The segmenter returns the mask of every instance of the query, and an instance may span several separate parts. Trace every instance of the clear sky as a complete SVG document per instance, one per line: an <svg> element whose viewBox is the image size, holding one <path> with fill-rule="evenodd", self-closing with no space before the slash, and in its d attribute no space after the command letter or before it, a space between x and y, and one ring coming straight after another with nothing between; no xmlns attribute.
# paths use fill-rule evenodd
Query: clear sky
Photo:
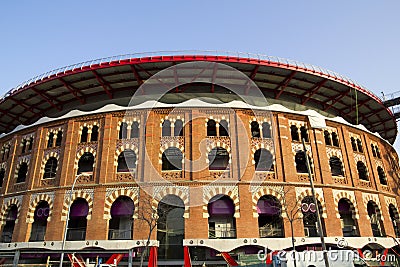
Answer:
<svg viewBox="0 0 400 267"><path fill-rule="evenodd" d="M167 50L186 50L190 49L236 51L264 54L292 59L320 66L340 73L360 83L379 96L400 90L396 81L399 76L400 64L400 1L344 0L325 1L315 0L211 1L179 1L89 0L56 1L52 0L17 0L13 1L0 1L0 95L24 81L37 75L56 68L92 59L127 53ZM396 144L398 152L400 146Z"/></svg>

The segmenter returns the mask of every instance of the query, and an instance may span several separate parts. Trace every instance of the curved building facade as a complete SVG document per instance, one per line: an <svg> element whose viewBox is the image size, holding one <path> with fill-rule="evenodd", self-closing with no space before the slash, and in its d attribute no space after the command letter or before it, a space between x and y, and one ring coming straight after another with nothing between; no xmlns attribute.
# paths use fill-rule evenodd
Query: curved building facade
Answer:
<svg viewBox="0 0 400 267"><path fill-rule="evenodd" d="M0 149L0 234L0 256L3 262L42 263L59 261L61 252L65 252L64 263L75 256L89 261L118 258L119 265L139 264L141 254L147 249L146 264L158 257L158 265L183 265L189 256L193 265L216 265L256 263L259 250L273 251L290 250L295 246L297 251L321 250L320 231L324 234L326 246L333 250L370 250L374 253L394 255L400 234L398 206L399 158L392 145L397 133L395 118L378 97L354 82L334 73L316 67L274 58L257 56L193 54L187 55L129 56L100 60L67 67L36 78L8 92L0 102ZM168 91L160 97L149 87L144 87L156 74L168 69L159 86L167 84ZM313 200L307 165L308 156L322 227L318 228L316 207ZM217 63L206 69L203 64L186 66L180 76L175 70L179 64L188 62ZM238 80L226 70L218 74L221 64L243 74L248 80ZM253 94L250 82L255 84L261 95ZM252 104L246 103L246 96L251 96Z"/></svg>

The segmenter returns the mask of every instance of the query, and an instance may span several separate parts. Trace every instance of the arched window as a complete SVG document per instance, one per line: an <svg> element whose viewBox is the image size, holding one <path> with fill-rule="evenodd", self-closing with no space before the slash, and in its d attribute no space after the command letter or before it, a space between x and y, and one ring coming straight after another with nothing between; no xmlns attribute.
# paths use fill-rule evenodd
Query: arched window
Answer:
<svg viewBox="0 0 400 267"><path fill-rule="evenodd" d="M52 132L50 132L48 141L47 146L47 148L49 148L53 147L54 135L54 133Z"/></svg>
<svg viewBox="0 0 400 267"><path fill-rule="evenodd" d="M252 121L251 124L251 133L253 138L258 138L260 137L260 133L259 124L257 121Z"/></svg>
<svg viewBox="0 0 400 267"><path fill-rule="evenodd" d="M27 140L25 139L23 139L22 142L22 148L21 153L25 153L26 151Z"/></svg>
<svg viewBox="0 0 400 267"><path fill-rule="evenodd" d="M134 170L135 168L136 170L136 163L137 159L136 154L134 151L130 150L124 150L123 153L122 151L118 157L118 158L117 172L129 172Z"/></svg>
<svg viewBox="0 0 400 267"><path fill-rule="evenodd" d="M62 131L58 131L56 139L56 146L61 146L62 142L63 131L62 133Z"/></svg>
<svg viewBox="0 0 400 267"><path fill-rule="evenodd" d="M271 138L272 136L271 131L271 127L269 123L267 122L263 122L262 124L262 128L263 138Z"/></svg>
<svg viewBox="0 0 400 267"><path fill-rule="evenodd" d="M47 225L47 220L49 216L50 212L49 204L45 201L40 201L37 206L34 213L34 221L32 225L31 233L29 241L31 242L38 241L43 241L45 237Z"/></svg>
<svg viewBox="0 0 400 267"><path fill-rule="evenodd" d="M375 147L372 143L371 146L371 150L374 158L375 157L378 156L376 154Z"/></svg>
<svg viewBox="0 0 400 267"><path fill-rule="evenodd" d="M91 142L93 142L98 141L99 129L100 128L96 125L95 124L92 128L91 137Z"/></svg>
<svg viewBox="0 0 400 267"><path fill-rule="evenodd" d="M183 136L183 124L182 120L179 120L179 119L175 121L174 128L174 136Z"/></svg>
<svg viewBox="0 0 400 267"><path fill-rule="evenodd" d="M162 157L162 169L163 171L176 170L182 170L182 165L183 155L181 151L178 148L174 147L170 147L163 152Z"/></svg>
<svg viewBox="0 0 400 267"><path fill-rule="evenodd" d="M0 170L0 187L2 187L4 181L5 175L5 170L6 169L2 168Z"/></svg>
<svg viewBox="0 0 400 267"><path fill-rule="evenodd" d="M318 237L319 235L319 230L317 224L318 217L317 216L317 209L314 202L312 197L308 196L302 200L301 206L301 210L303 215L303 221L305 236L308 237ZM326 233L325 232L324 221L321 215L320 217L322 226L322 231L325 237ZM322 211L322 207L319 201L317 201L318 207L320 211Z"/></svg>
<svg viewBox="0 0 400 267"><path fill-rule="evenodd" d="M5 219L5 225L4 225L1 237L1 242L4 243L10 243L12 240L13 233L15 225L15 221L16 221L18 213L18 209L16 205L14 204L10 206L9 210Z"/></svg>
<svg viewBox="0 0 400 267"><path fill-rule="evenodd" d="M257 171L274 171L273 158L272 154L266 149L265 149L261 148L263 149L259 149L254 153L255 169Z"/></svg>
<svg viewBox="0 0 400 267"><path fill-rule="evenodd" d="M329 161L329 163L331 171L332 176L343 176L343 166L341 161L338 157L334 156L332 156Z"/></svg>
<svg viewBox="0 0 400 267"><path fill-rule="evenodd" d="M86 173L92 173L93 171L94 160L94 156L89 152L85 152L81 157L79 160L78 165L78 170L77 174Z"/></svg>
<svg viewBox="0 0 400 267"><path fill-rule="evenodd" d="M355 152L359 151L357 149L357 145L355 140L354 137L351 137L351 143L353 151Z"/></svg>
<svg viewBox="0 0 400 267"><path fill-rule="evenodd" d="M292 124L290 128L292 141L300 141L299 134L297 126L293 125Z"/></svg>
<svg viewBox="0 0 400 267"><path fill-rule="evenodd" d="M258 219L259 233L261 238L266 237L284 237L283 228L283 219L281 215L281 206L279 202L276 197L268 195L262 197L258 200L257 207Z"/></svg>
<svg viewBox="0 0 400 267"><path fill-rule="evenodd" d="M129 197L125 196L119 196L113 203L111 207L111 218L109 222L109 226L108 239L111 240L128 240L132 239L133 220L134 208L134 203Z"/></svg>
<svg viewBox="0 0 400 267"><path fill-rule="evenodd" d="M386 185L388 184L387 181L386 175L382 167L378 166L377 169L378 174L380 182L382 185Z"/></svg>
<svg viewBox="0 0 400 267"><path fill-rule="evenodd" d="M367 169L365 165L362 161L358 161L357 164L357 168L360 181L361 180L369 181L368 176Z"/></svg>
<svg viewBox="0 0 400 267"><path fill-rule="evenodd" d="M184 237L185 231L185 223L184 216L185 208L184 203L180 197L173 195L167 195L159 202L157 210L158 215L157 228L157 239L160 243L159 250L158 250L160 259L183 259L183 247L182 245Z"/></svg>
<svg viewBox="0 0 400 267"><path fill-rule="evenodd" d="M300 129L301 135L301 139L304 139L305 142L309 142L308 130L307 129L305 126L301 126Z"/></svg>
<svg viewBox="0 0 400 267"><path fill-rule="evenodd" d="M17 181L15 182L20 183L25 182L27 177L28 167L27 163L23 162L22 162L19 167L17 175Z"/></svg>
<svg viewBox="0 0 400 267"><path fill-rule="evenodd" d="M376 153L378 158L381 159L381 154L378 146L376 146Z"/></svg>
<svg viewBox="0 0 400 267"><path fill-rule="evenodd" d="M229 154L226 149L219 147L217 147L212 149L208 155L209 165L209 170L225 170L228 168L229 162Z"/></svg>
<svg viewBox="0 0 400 267"><path fill-rule="evenodd" d="M301 152L297 152L295 156L296 169L297 173L308 173L306 158L305 157L304 152L300 151ZM311 163L311 159L308 155L310 166L311 171L312 173Z"/></svg>
<svg viewBox="0 0 400 267"><path fill-rule="evenodd" d="M47 161L45 165L43 179L51 178L55 178L56 176L57 165L58 163L57 159L54 157L50 157Z"/></svg>
<svg viewBox="0 0 400 267"><path fill-rule="evenodd" d="M362 153L363 152L362 141L359 139L355 140L357 141L357 147L358 151Z"/></svg>
<svg viewBox="0 0 400 267"><path fill-rule="evenodd" d="M219 136L229 136L229 132L228 123L226 120L221 120L219 124Z"/></svg>
<svg viewBox="0 0 400 267"><path fill-rule="evenodd" d="M81 139L80 141L81 143L89 141L88 140L88 126L87 128L86 126L82 128Z"/></svg>
<svg viewBox="0 0 400 267"><path fill-rule="evenodd" d="M332 132L331 137L332 135L332 145L336 147L339 147L339 141L338 136L336 132Z"/></svg>
<svg viewBox="0 0 400 267"><path fill-rule="evenodd" d="M65 239L69 241L80 240L85 240L86 235L87 221L87 216L89 211L89 207L87 202L85 199L81 198L76 198L78 199L75 199L70 208L70 217L67 232L67 239Z"/></svg>
<svg viewBox="0 0 400 267"><path fill-rule="evenodd" d="M325 144L329 146L332 145L331 138L331 136L329 132L325 130L324 133Z"/></svg>
<svg viewBox="0 0 400 267"><path fill-rule="evenodd" d="M171 122L168 120L164 120L162 124L162 136L171 136Z"/></svg>
<svg viewBox="0 0 400 267"><path fill-rule="evenodd" d="M34 141L33 137L30 137L28 141L28 151L31 151L33 147L33 143Z"/></svg>
<svg viewBox="0 0 400 267"><path fill-rule="evenodd" d="M128 124L126 122L122 122L120 126L119 133L119 139L126 139L127 137L127 130Z"/></svg>
<svg viewBox="0 0 400 267"><path fill-rule="evenodd" d="M367 205L367 210L370 220L370 222L374 238L375 237L383 237L385 236L385 232L383 226L383 224L381 218L380 211L376 203L372 201L369 201Z"/></svg>
<svg viewBox="0 0 400 267"><path fill-rule="evenodd" d="M399 219L399 215L397 210L393 204L389 204L389 213L392 224L394 229L395 235L397 237L399 237L400 235Z"/></svg>
<svg viewBox="0 0 400 267"><path fill-rule="evenodd" d="M343 236L346 237L354 237L359 236L358 233L357 225L353 215L354 211L354 207L353 205L348 199L342 198L341 200L340 198L338 205L338 209L340 216L341 223Z"/></svg>
<svg viewBox="0 0 400 267"><path fill-rule="evenodd" d="M207 126L207 136L217 136L216 127L216 122L214 120L210 119L209 121L208 119Z"/></svg>
<svg viewBox="0 0 400 267"><path fill-rule="evenodd" d="M208 210L209 216L208 220L209 228L209 238L236 238L236 221L234 217L235 206L231 198L225 195L215 195L210 201L208 205Z"/></svg>
<svg viewBox="0 0 400 267"><path fill-rule="evenodd" d="M131 133L130 138L138 138L139 136L139 123L135 121L133 123L132 121L131 129Z"/></svg>

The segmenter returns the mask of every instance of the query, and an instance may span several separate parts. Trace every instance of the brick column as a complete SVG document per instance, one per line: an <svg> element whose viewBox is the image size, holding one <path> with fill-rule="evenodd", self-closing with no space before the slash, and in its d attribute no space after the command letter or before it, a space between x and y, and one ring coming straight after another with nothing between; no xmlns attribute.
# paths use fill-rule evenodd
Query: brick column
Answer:
<svg viewBox="0 0 400 267"><path fill-rule="evenodd" d="M332 189L327 187L323 189L326 208L327 216L327 218L324 218L325 227L327 236L342 236L343 234L341 226L341 222L340 218L337 217L336 208L332 191Z"/></svg>
<svg viewBox="0 0 400 267"><path fill-rule="evenodd" d="M105 194L105 188L101 187L97 187L94 192L93 207L91 217L91 219L87 221L86 240L108 240L108 220L104 219Z"/></svg>
<svg viewBox="0 0 400 267"><path fill-rule="evenodd" d="M236 218L236 224L237 238L250 238L259 237L258 224L258 218L253 217L253 208L252 195L249 189L249 184L238 184L240 200L239 206L240 204L240 218Z"/></svg>

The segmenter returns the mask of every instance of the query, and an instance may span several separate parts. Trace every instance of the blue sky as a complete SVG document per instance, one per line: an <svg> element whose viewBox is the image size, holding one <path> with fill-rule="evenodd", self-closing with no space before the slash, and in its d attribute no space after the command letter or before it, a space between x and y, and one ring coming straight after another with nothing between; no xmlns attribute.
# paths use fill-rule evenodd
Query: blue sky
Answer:
<svg viewBox="0 0 400 267"><path fill-rule="evenodd" d="M236 51L258 53L288 58L320 66L340 73L362 84L380 97L382 91L387 94L400 90L397 81L400 59L400 17L397 13L400 9L400 1L341 0L329 1L306 0L252 1L126 1L78 0L62 1L38 0L0 1L0 95L24 81L37 75L55 68L92 59L127 53L167 50L184 50L191 49Z"/></svg>

